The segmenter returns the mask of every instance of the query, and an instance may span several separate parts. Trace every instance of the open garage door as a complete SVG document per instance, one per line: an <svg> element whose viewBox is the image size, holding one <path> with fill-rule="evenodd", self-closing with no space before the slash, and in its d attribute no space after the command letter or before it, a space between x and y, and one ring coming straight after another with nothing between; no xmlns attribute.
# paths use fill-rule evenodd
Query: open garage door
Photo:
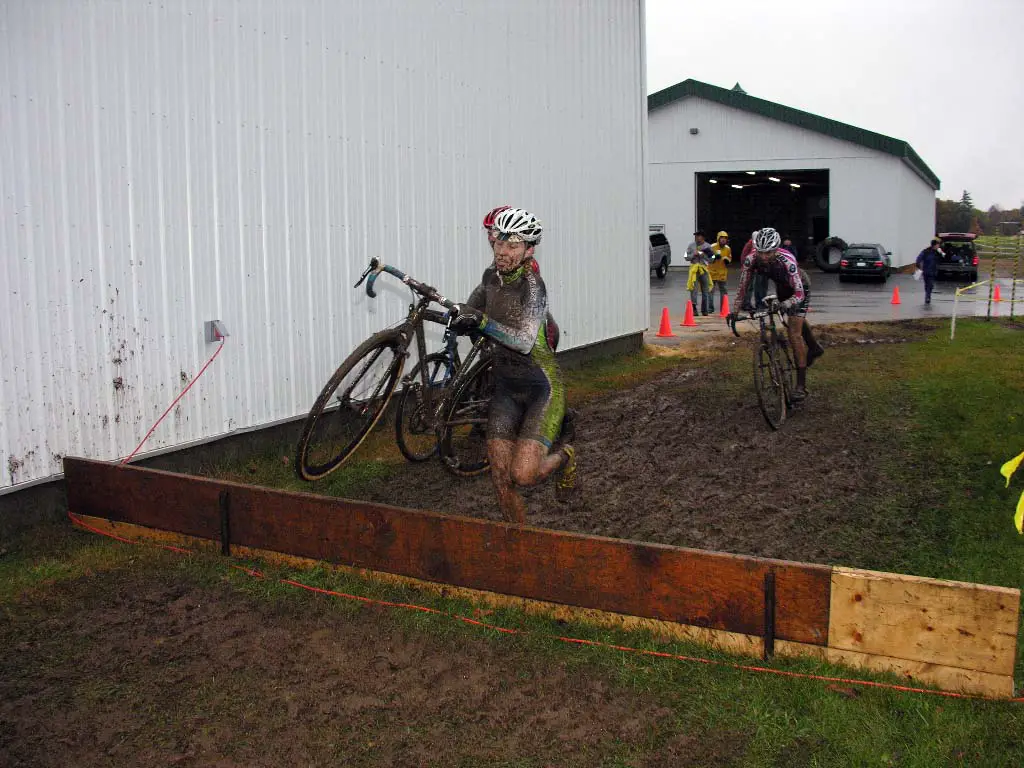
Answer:
<svg viewBox="0 0 1024 768"><path fill-rule="evenodd" d="M731 242L737 254L753 230L765 226L774 226L784 238L789 237L796 248L798 260L813 262L817 247L829 235L829 171L823 170L749 171L734 171L696 174L697 223L699 228L706 232L708 241L713 241L717 231L726 230L731 234Z"/></svg>

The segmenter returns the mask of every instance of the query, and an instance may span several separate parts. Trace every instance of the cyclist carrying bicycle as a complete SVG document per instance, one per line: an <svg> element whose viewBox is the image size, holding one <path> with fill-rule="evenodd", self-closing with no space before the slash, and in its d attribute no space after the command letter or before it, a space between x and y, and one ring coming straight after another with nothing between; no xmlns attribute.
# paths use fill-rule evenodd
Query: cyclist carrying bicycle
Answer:
<svg viewBox="0 0 1024 768"><path fill-rule="evenodd" d="M481 282L466 303L459 305L453 327L463 332L478 331L497 342L493 371L495 386L488 417L487 442L492 478L504 519L522 524L526 521L526 505L516 486L534 486L557 471L556 497L561 501L568 501L575 486L575 450L569 443L556 446L565 410L565 392L553 347L547 336L548 298L544 282L532 265L534 252L543 232L540 220L524 209L510 208L497 213L494 223L494 263L485 270Z"/></svg>
<svg viewBox="0 0 1024 768"><path fill-rule="evenodd" d="M776 302L780 311L788 314L787 334L797 367L797 386L790 396L796 401L804 400L807 396L806 383L806 368L824 351L813 338L805 319L809 304L809 297L805 290L800 269L793 255L780 247L781 237L775 229L768 227L757 230L753 238L753 250L743 259L737 295L737 304L740 310L751 311L754 304L747 295L754 275L763 275L775 285L776 296L765 296L765 302ZM733 321L737 313L733 311ZM805 344L807 335L810 340Z"/></svg>

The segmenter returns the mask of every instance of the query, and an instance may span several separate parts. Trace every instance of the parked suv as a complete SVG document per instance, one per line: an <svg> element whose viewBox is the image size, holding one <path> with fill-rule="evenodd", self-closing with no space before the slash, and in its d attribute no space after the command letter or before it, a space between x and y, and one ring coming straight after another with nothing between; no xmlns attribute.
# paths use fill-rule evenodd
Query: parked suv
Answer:
<svg viewBox="0 0 1024 768"><path fill-rule="evenodd" d="M976 235L971 233L940 233L938 237L941 243L942 254L939 259L937 267L939 277L953 277L957 279L965 279L971 282L976 282L978 278L978 268L979 260L974 242Z"/></svg>
<svg viewBox="0 0 1024 768"><path fill-rule="evenodd" d="M844 282L853 277L867 277L877 279L885 283L891 272L891 252L879 243L852 243L847 245L842 254L839 267L839 281Z"/></svg>
<svg viewBox="0 0 1024 768"><path fill-rule="evenodd" d="M649 236L650 243L649 254L649 265L651 270L653 270L659 279L665 278L668 268L671 263L671 250L669 242L664 233L658 232L652 232Z"/></svg>

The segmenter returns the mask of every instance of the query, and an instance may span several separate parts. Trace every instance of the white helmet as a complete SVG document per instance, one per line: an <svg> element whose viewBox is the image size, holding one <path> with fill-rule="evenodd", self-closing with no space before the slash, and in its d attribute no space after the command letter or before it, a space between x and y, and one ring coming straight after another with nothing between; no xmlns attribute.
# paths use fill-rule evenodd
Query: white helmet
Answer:
<svg viewBox="0 0 1024 768"><path fill-rule="evenodd" d="M754 247L756 251L761 252L773 251L779 247L781 243L781 238L778 232L774 228L766 227L759 230L754 238Z"/></svg>
<svg viewBox="0 0 1024 768"><path fill-rule="evenodd" d="M531 244L536 244L541 240L542 230L541 222L532 214L522 208L509 208L499 213L495 220L494 227L498 239L516 242L522 241Z"/></svg>

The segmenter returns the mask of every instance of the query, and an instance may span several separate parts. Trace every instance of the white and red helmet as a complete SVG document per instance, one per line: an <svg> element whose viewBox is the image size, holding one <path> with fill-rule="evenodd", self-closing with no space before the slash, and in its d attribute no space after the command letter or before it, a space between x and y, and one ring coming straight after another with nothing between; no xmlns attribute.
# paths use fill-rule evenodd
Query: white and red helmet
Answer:
<svg viewBox="0 0 1024 768"><path fill-rule="evenodd" d="M540 221L534 215L523 209L517 208L509 208L500 212L495 219L494 227L498 239L515 242L520 241L530 244L537 244L541 239L543 229Z"/></svg>

